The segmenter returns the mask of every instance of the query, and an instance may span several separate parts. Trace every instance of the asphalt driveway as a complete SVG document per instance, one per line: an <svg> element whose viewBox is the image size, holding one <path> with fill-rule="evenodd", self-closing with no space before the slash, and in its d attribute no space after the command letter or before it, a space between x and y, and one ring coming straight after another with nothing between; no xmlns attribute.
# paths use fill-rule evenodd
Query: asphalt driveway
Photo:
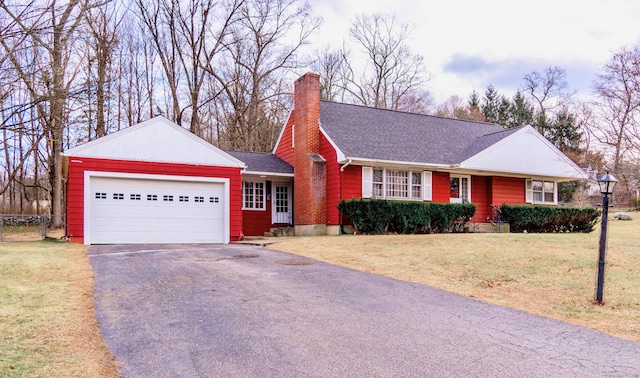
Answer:
<svg viewBox="0 0 640 378"><path fill-rule="evenodd" d="M95 301L98 320L109 348L118 358L122 374L128 377L408 377L424 376L445 377L505 377L640 376L640 344L620 339L592 330L455 295L422 285L395 280L327 264L289 254L247 245L140 245L136 246L91 246L88 251L95 276Z"/></svg>

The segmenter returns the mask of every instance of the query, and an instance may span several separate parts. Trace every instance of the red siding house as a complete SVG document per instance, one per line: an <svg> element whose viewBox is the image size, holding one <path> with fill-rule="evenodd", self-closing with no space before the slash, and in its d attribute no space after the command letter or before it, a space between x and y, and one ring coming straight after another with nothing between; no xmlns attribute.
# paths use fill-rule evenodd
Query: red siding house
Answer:
<svg viewBox="0 0 640 378"><path fill-rule="evenodd" d="M494 124L453 119L338 103L320 100L319 75L308 73L295 81L294 108L279 137L273 153L294 166L294 222L296 235L313 234L339 234L343 221L336 207L341 199L368 198L453 203L471 202L478 207L473 222L486 223L494 205L527 203L553 205L558 203L558 183L585 178L584 172L532 127L527 125L510 129Z"/></svg>
<svg viewBox="0 0 640 378"><path fill-rule="evenodd" d="M65 151L67 186L67 233L72 241L86 243L227 243L248 236L260 236L276 227L294 226L296 235L340 234L342 225L348 222L336 208L341 199L365 198L452 203L470 202L478 207L473 223L486 223L494 205L532 203L556 206L558 183L585 178L585 173L530 125L506 130L498 125L380 109L320 100L319 76L309 72L295 82L294 107L281 131L273 153L222 151L165 118L158 117Z"/></svg>

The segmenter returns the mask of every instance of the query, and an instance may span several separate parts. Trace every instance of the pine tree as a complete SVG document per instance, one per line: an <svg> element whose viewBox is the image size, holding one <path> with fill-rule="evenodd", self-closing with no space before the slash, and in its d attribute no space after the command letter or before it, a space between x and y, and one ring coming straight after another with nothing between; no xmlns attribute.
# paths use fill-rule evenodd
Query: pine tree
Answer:
<svg viewBox="0 0 640 378"><path fill-rule="evenodd" d="M507 125L508 128L511 128L526 125L534 125L534 109L530 102L525 98L521 91L517 91L513 98L511 105L510 112L510 119Z"/></svg>

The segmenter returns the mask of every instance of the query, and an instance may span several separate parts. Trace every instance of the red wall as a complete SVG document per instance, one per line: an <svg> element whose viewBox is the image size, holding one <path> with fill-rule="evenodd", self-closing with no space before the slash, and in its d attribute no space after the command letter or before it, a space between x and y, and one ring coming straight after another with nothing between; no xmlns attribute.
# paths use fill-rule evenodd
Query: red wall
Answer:
<svg viewBox="0 0 640 378"><path fill-rule="evenodd" d="M341 173L342 178L341 199L348 200L362 197L362 166L357 166L349 165Z"/></svg>
<svg viewBox="0 0 640 378"><path fill-rule="evenodd" d="M265 232L270 232L271 227L275 227L272 223L272 207L270 197L272 190L272 184L268 180L265 185L265 210L242 210L242 216L243 234L247 236L263 236Z"/></svg>
<svg viewBox="0 0 640 378"><path fill-rule="evenodd" d="M292 147L292 131L294 123L295 114L295 110L293 110L290 115L288 119L278 145L276 146L275 155L279 157L291 165L295 167L294 158L294 150Z"/></svg>
<svg viewBox="0 0 640 378"><path fill-rule="evenodd" d="M450 203L450 178L448 172L433 172L432 177L432 202L446 203Z"/></svg>
<svg viewBox="0 0 640 378"><path fill-rule="evenodd" d="M171 175L180 176L227 178L230 179L230 238L232 242L242 239L242 193L240 168L204 166L164 163L86 158L69 157L67 189L67 234L72 242L84 243L84 171L96 171L126 173Z"/></svg>
<svg viewBox="0 0 640 378"><path fill-rule="evenodd" d="M489 216L491 212L490 203L491 205L491 177L481 176L471 176L471 202L476 205L476 213L471 222L482 223L487 222L487 216Z"/></svg>
<svg viewBox="0 0 640 378"><path fill-rule="evenodd" d="M494 176L492 179L492 184L491 203L497 206L504 204L516 205L517 204L525 204L525 179L508 177Z"/></svg>
<svg viewBox="0 0 640 378"><path fill-rule="evenodd" d="M337 154L335 150L324 135L321 132L320 137L320 155L324 157L326 161L326 219L327 225L337 225L340 223L339 212L337 206L341 198L340 165L337 161Z"/></svg>

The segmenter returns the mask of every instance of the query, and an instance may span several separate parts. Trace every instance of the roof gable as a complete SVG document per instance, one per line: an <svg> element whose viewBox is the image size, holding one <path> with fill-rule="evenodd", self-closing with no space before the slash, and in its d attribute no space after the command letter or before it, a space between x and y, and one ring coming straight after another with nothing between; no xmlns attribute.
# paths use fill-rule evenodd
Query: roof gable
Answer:
<svg viewBox="0 0 640 378"><path fill-rule="evenodd" d="M586 178L586 173L531 126L525 126L516 129L506 130L505 135L493 143L489 143L497 135L487 135L476 140L477 146L472 146L467 152L469 156L459 164L461 168L497 172L501 172L524 175L544 176L568 179L579 179Z"/></svg>
<svg viewBox="0 0 640 378"><path fill-rule="evenodd" d="M245 167L243 162L228 154L162 116L158 116L146 121L65 151L62 155L69 156L97 158L159 162L216 166Z"/></svg>

